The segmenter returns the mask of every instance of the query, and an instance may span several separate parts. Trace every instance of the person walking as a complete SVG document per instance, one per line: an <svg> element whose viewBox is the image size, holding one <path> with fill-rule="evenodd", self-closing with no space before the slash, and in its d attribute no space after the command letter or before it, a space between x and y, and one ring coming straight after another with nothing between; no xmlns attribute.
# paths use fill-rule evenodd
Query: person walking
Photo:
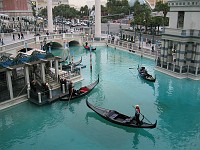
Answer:
<svg viewBox="0 0 200 150"><path fill-rule="evenodd" d="M20 33L18 33L18 39L20 39Z"/></svg>
<svg viewBox="0 0 200 150"><path fill-rule="evenodd" d="M1 40L1 44L4 45L4 42L2 38Z"/></svg>
<svg viewBox="0 0 200 150"><path fill-rule="evenodd" d="M13 33L13 41L15 41L15 35Z"/></svg>
<svg viewBox="0 0 200 150"><path fill-rule="evenodd" d="M24 36L22 32L21 33L21 39L24 39Z"/></svg>

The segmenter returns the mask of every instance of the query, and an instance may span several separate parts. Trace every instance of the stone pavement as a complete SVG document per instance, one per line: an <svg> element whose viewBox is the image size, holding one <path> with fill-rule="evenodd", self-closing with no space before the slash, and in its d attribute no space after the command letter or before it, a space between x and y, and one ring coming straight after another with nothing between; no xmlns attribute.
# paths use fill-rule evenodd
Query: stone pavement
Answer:
<svg viewBox="0 0 200 150"><path fill-rule="evenodd" d="M16 33L15 36L15 40L13 40L13 34L9 35L3 36L1 34L0 38L3 39L4 46L5 45L7 45L12 44L16 42L23 41L25 39L33 38L34 36L34 34L24 34L24 38L22 39L18 39L18 35ZM0 41L0 46L2 46L2 41Z"/></svg>

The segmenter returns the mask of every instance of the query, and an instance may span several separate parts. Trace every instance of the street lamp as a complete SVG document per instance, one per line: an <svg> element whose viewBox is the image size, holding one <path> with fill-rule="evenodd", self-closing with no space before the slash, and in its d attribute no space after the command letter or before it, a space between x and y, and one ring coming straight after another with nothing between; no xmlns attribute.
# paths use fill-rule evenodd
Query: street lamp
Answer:
<svg viewBox="0 0 200 150"><path fill-rule="evenodd" d="M43 41L44 45L43 48L44 46L44 51L48 52L47 51L46 42L46 36Z"/></svg>
<svg viewBox="0 0 200 150"><path fill-rule="evenodd" d="M119 26L120 30L120 39L122 39L122 28L121 21Z"/></svg>
<svg viewBox="0 0 200 150"><path fill-rule="evenodd" d="M108 27L108 35L109 37L109 32L110 22L109 20L107 25Z"/></svg>
<svg viewBox="0 0 200 150"><path fill-rule="evenodd" d="M134 24L134 42L135 44L136 36L136 28Z"/></svg>
<svg viewBox="0 0 200 150"><path fill-rule="evenodd" d="M140 28L139 37L139 49L141 49L141 30Z"/></svg>
<svg viewBox="0 0 200 150"><path fill-rule="evenodd" d="M40 44L41 46L41 50L43 50L43 42L41 40Z"/></svg>
<svg viewBox="0 0 200 150"><path fill-rule="evenodd" d="M153 34L152 32L153 35L152 44L156 43L155 42L154 38L154 34L155 32L153 28Z"/></svg>

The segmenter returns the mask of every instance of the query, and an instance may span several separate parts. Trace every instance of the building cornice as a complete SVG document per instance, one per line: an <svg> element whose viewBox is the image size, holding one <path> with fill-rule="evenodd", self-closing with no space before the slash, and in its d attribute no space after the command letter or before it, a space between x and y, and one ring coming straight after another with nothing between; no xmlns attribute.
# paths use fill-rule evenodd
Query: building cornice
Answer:
<svg viewBox="0 0 200 150"><path fill-rule="evenodd" d="M169 7L200 7L200 1L198 0L182 0L180 1L174 0L168 2Z"/></svg>

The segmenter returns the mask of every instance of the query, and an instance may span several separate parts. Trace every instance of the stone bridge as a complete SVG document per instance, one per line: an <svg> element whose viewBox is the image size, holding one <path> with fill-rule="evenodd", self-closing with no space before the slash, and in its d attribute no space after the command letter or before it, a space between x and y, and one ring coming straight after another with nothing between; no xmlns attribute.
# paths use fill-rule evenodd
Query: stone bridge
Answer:
<svg viewBox="0 0 200 150"><path fill-rule="evenodd" d="M56 43L62 47L64 44L64 42L69 42L69 45L82 45L83 41L83 36L82 36L79 34L52 34L50 35L38 36L20 41L14 43L8 44L10 45L5 45L1 47L0 48L0 54L3 53L17 54L18 51L22 49L27 47L27 48L31 47L32 48L36 48L41 49L42 45L44 45L44 41L46 44L50 44L51 42Z"/></svg>

